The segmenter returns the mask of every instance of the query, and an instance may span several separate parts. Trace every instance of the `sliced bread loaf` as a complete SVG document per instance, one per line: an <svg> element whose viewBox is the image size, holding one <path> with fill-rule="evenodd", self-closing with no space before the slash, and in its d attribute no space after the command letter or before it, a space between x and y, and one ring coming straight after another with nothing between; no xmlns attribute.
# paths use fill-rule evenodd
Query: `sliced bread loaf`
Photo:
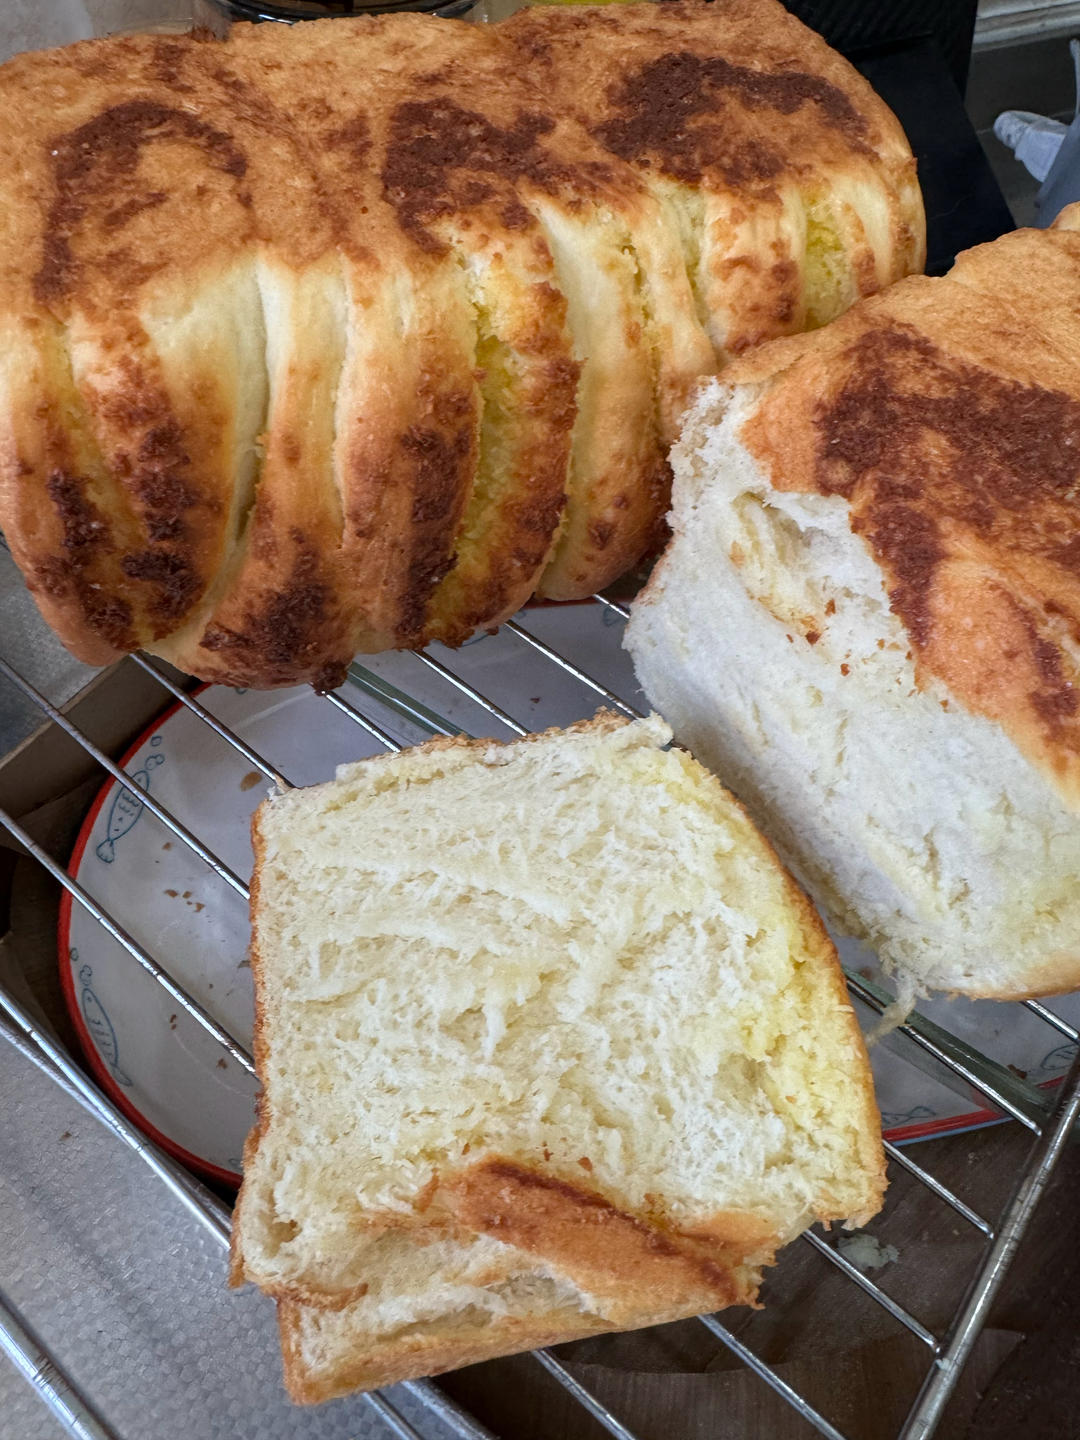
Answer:
<svg viewBox="0 0 1080 1440"><path fill-rule="evenodd" d="M240 686L339 685L354 653L463 641L511 616L534 592L555 600L582 598L609 584L657 546L671 489L666 454L695 380L756 338L803 328L921 263L922 210L910 152L891 114L848 65L774 3L688 1L591 9L572 36L397 13L283 25L236 25L220 43L207 34L118 36L13 58L0 72L0 383L0 527L46 619L80 658L98 665L143 648L206 680ZM700 164L677 165L684 121Z"/></svg>
<svg viewBox="0 0 1080 1440"><path fill-rule="evenodd" d="M515 743L448 741L342 768L336 782L270 799L256 815L253 962L257 992L256 1056L264 1088L260 1120L249 1141L233 1241L233 1283L252 1280L279 1298L289 1390L307 1401L602 1329L629 1328L752 1300L774 1250L816 1219L868 1218L880 1206L884 1165L866 1056L832 948L817 918L738 805L690 755L665 748L670 733L659 719L627 724L603 714L588 724Z"/></svg>
<svg viewBox="0 0 1080 1440"><path fill-rule="evenodd" d="M645 690L680 738L732 785L818 903L918 984L983 997L1012 998L1066 991L1080 985L1080 544L1079 235L1074 207L1053 231L1019 231L961 255L948 277L905 279L814 335L774 341L704 389L675 452L674 540L634 610L626 640Z"/></svg>

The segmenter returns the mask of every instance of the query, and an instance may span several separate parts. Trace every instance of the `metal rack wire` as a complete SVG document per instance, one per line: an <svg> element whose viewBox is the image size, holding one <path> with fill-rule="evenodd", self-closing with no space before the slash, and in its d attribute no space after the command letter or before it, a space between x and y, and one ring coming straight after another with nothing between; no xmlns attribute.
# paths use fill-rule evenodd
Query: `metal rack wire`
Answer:
<svg viewBox="0 0 1080 1440"><path fill-rule="evenodd" d="M978 1213L896 1145L885 1142L888 1163L902 1169L983 1236L981 1259L946 1331L939 1336L814 1231L801 1238L922 1343L928 1352L927 1373L896 1440L930 1440L1080 1108L1080 1051L1054 1099L932 1022L914 1013L899 1032L981 1094L995 1110L1027 1127L1033 1137L1029 1158L1001 1215L994 1221ZM199 1181L141 1134L12 994L0 987L0 1037L32 1054L53 1079L72 1093L124 1144L223 1247L228 1242L229 1209ZM249 1052L51 856L8 814L0 809L0 824L123 948L246 1072L255 1073ZM65 1375L6 1298L0 1292L0 1345L77 1440L119 1440ZM429 735L454 735L460 728L406 692L361 665L352 666L348 694L333 693L323 698L389 751L403 747L366 709L393 713ZM284 789L292 784L270 757L260 754L150 659L137 655L136 665L267 779ZM701 1316L700 1323L796 1410L816 1433L835 1440L848 1438L714 1316ZM526 622L509 622L504 630L590 693L594 701L632 717L639 711L533 632ZM136 781L10 665L0 659L0 673L120 785ZM161 803L142 790L139 798L174 836L231 889L238 903L247 899L247 883ZM636 1440L635 1434L547 1350L539 1350L534 1358L615 1440ZM418 653L415 660L513 734L526 735L529 728L433 654ZM490 1440L489 1433L430 1382L413 1382L411 1393L463 1440ZM385 1397L375 1393L365 1400L391 1434L409 1440L425 1439ZM893 997L860 975L848 974L851 994L880 1014ZM1028 1001L1028 1010L1075 1045L1079 1032L1041 1003ZM602 596L594 598L622 622L627 608Z"/></svg>

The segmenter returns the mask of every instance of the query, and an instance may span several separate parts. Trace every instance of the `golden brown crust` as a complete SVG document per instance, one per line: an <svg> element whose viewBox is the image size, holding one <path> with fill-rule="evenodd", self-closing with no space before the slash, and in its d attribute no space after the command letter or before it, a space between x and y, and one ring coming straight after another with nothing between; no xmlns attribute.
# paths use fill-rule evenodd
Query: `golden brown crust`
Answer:
<svg viewBox="0 0 1080 1440"><path fill-rule="evenodd" d="M679 1231L626 1212L575 1180L547 1175L526 1164L490 1157L457 1176L447 1187L451 1205L465 1229L490 1235L536 1259L583 1290L582 1309L569 1305L524 1316L464 1312L435 1321L417 1322L380 1337L370 1333L359 1306L301 1303L294 1297L278 1298L278 1315L287 1390L297 1403L315 1403L360 1389L371 1389L421 1374L430 1375L492 1358L616 1329L641 1328L728 1305L755 1304L759 1266L770 1262L780 1241L758 1217L733 1211L706 1218L691 1231ZM321 1361L304 1342L305 1328L324 1340ZM510 1274L494 1273L482 1283L498 1284Z"/></svg>
<svg viewBox="0 0 1080 1440"><path fill-rule="evenodd" d="M845 160L853 153L869 157L888 149L903 157L907 148L896 121L847 63L779 5L755 0L671 0L662 8L600 6L520 11L502 25L522 53L559 87L607 149L632 165L695 186L765 192L820 160ZM583 73L594 82L587 92L582 89ZM570 47L576 52L569 60L560 52Z"/></svg>
<svg viewBox="0 0 1080 1440"><path fill-rule="evenodd" d="M614 1329L643 1328L734 1304L755 1304L760 1266L769 1263L784 1238L773 1234L757 1215L723 1211L680 1231L626 1212L579 1182L545 1174L527 1164L490 1157L451 1181L452 1203L463 1224L537 1257L598 1303L596 1312L569 1306L524 1317L469 1313L406 1326L399 1332L376 1337L366 1326L360 1307L312 1305L287 1297L277 1300L286 1387L296 1403L317 1403L358 1390L372 1389L418 1375L431 1375L483 1361ZM877 1210L886 1180L879 1145L870 1159L867 1218ZM322 1333L318 1359L304 1342L305 1327ZM878 1120L871 1087L866 1093L875 1125Z"/></svg>
<svg viewBox="0 0 1080 1440"><path fill-rule="evenodd" d="M749 23L746 4L635 6L484 30L413 16L234 29L229 40L129 36L16 59L0 71L0 117L10 142L0 165L0 330L0 522L47 618L84 658L98 663L143 645L205 678L243 684L337 683L352 652L463 638L510 615L537 586L554 598L582 597L616 577L655 543L669 485L664 456L692 379L713 366L672 216L644 184L654 162L679 170L653 91L678 25L677 84L706 193L719 195L722 170L751 207L709 214L711 256L701 275L700 305L777 311L749 321L743 337L801 323L782 237L762 238L765 210L791 208L742 161L741 179L711 146L709 110L734 98L738 144L753 151L761 118L813 140L812 180L837 185L859 228L857 190L911 162L890 118L835 57L777 9ZM575 353L561 288L589 290L588 273L608 288ZM624 89L580 127L561 88L586 91L594 72ZM547 68L553 47L527 30L587 23L585 45L559 45L566 75ZM916 263L896 226L873 244L877 267ZM742 57L749 26L773 70L751 81ZM539 89L512 64L515 46L530 51ZM787 79L795 36L813 60Z"/></svg>
<svg viewBox="0 0 1080 1440"><path fill-rule="evenodd" d="M48 595L48 612L88 659L103 641L109 649L129 649L174 629L202 594L219 564L227 524L233 465L226 439L203 417L230 409L236 380L223 362L227 339L210 323L200 361L178 371L156 352L130 302L136 293L161 297L179 271L215 280L250 235L241 146L221 129L213 96L197 118L156 78L163 54L157 37L128 37L17 59L4 66L0 100L8 143L0 167L3 207L0 314L35 354L45 373L31 405L18 371L22 358L5 344L7 442L4 447L3 525L36 593ZM50 523L27 527L18 511L19 492L27 489L54 511L62 536L49 535ZM197 186L206 191L207 221L195 227L189 199Z"/></svg>
<svg viewBox="0 0 1080 1440"><path fill-rule="evenodd" d="M692 1238L622 1209L595 1189L509 1158L490 1156L443 1182L451 1209L461 1224L476 1233L486 1234L538 1258L599 1303L598 1308L614 1327L630 1322L642 1311L679 1311L690 1314L751 1300L755 1287L731 1267L725 1240L717 1233ZM778 1242L773 1235L758 1263L770 1260ZM744 1268L747 1257L739 1255L736 1263Z"/></svg>
<svg viewBox="0 0 1080 1440"><path fill-rule="evenodd" d="M846 254L851 294L839 307L923 266L924 220L910 149L895 117L854 69L774 0L670 0L662 6L528 7L501 26L532 70L608 151L633 167L670 206L690 206L687 257L695 276L702 312L721 351L733 355L765 339L823 322L838 310L807 314L807 273L819 259L823 202L838 233L829 245Z"/></svg>
<svg viewBox="0 0 1080 1440"><path fill-rule="evenodd" d="M969 710L995 720L1072 804L1080 802L1080 696L1076 646L1080 633L1080 557L1076 536L1080 513L1080 400L1075 381L1080 354L1072 317L1080 303L1080 234L1064 228L1052 232L1020 231L960 256L953 272L942 280L909 279L851 311L827 332L769 348L731 371L732 382L767 383L741 438L779 489L839 496L849 505L850 521L882 568L891 604L910 637L918 678L940 680Z"/></svg>

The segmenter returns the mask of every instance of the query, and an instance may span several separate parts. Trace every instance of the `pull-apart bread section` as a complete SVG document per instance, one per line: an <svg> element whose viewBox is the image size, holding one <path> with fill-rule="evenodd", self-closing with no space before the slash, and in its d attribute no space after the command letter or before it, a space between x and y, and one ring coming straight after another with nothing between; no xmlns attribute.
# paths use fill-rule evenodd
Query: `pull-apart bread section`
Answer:
<svg viewBox="0 0 1080 1440"><path fill-rule="evenodd" d="M824 332L767 345L703 390L675 454L674 541L633 613L627 640L644 688L686 745L724 775L816 898L836 920L921 984L988 998L1069 991L1080 983L1080 237L1075 206L1049 232L1019 231L962 255L944 279L911 278L855 308Z"/></svg>
<svg viewBox="0 0 1080 1440"><path fill-rule="evenodd" d="M752 1300L775 1250L816 1219L864 1221L879 1208L885 1176L867 1058L832 947L814 913L731 796L685 752L664 749L671 733L657 718L631 724L600 714L593 722L511 743L447 741L341 768L335 782L269 799L256 814L252 960L257 996L256 1060L264 1088L234 1225L232 1281L252 1280L278 1299L287 1384L296 1400L311 1401L598 1331L637 1327Z"/></svg>
<svg viewBox="0 0 1080 1440"><path fill-rule="evenodd" d="M720 291L741 286L750 240L703 289L699 230L667 194L625 146L575 121L547 62L525 65L511 31L401 15L285 26L234 26L228 39L129 35L17 58L0 68L0 372L0 525L46 618L80 658L98 664L143 647L206 679L256 686L339 683L353 653L463 639L502 621L532 595L577 599L609 583L656 545L671 486L666 454L694 381L740 344L728 337L714 352ZM845 143L854 171L911 177L911 158L894 162L895 122L841 60L770 6L762 29L805 38L818 79L791 111L798 86L767 114L788 115L781 145L803 147L809 188L854 184L838 157ZM762 230L759 288L786 295L791 265L762 218L781 202L756 171L740 180L750 234ZM563 52L632 59L645 21L624 6L614 47L608 19ZM890 230L891 259L866 267L848 297L921 262L914 219ZM673 5L715 47L743 44L738 5ZM826 317L785 299L782 330ZM696 94L695 126L715 99L719 126L732 119L708 86ZM653 103L628 80L622 119Z"/></svg>
<svg viewBox="0 0 1080 1440"><path fill-rule="evenodd" d="M609 153L630 165L654 193L681 241L701 320L722 360L770 338L823 325L858 299L924 267L925 223L914 159L897 119L853 67L773 0L677 0L659 5L581 7L535 6L520 11L501 26L532 75Z"/></svg>

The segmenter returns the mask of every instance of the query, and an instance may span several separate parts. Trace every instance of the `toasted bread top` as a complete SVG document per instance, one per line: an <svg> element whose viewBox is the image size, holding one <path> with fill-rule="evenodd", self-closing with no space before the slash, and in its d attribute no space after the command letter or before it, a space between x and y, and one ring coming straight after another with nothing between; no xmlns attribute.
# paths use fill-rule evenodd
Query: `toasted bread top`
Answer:
<svg viewBox="0 0 1080 1440"><path fill-rule="evenodd" d="M775 336L827 323L857 298L923 267L926 226L910 148L897 120L864 79L823 41L772 0L672 0L661 5L585 7L536 6L519 12L501 26L533 73L611 154L627 162L679 219L702 318L722 359Z"/></svg>
<svg viewBox="0 0 1080 1440"><path fill-rule="evenodd" d="M1031 760L1052 776L1073 804L1080 801L1080 393L1080 341L1074 323L1080 308L1080 234L1066 226L1050 231L1022 230L962 254L944 279L913 277L858 305L826 332L775 342L730 369L732 384L763 384L762 397L741 437L779 489L839 496L850 506L850 525L866 542L884 572L892 608L907 629L919 674L938 677L970 709L997 721Z"/></svg>
<svg viewBox="0 0 1080 1440"><path fill-rule="evenodd" d="M123 36L20 57L0 68L0 323L0 523L45 617L80 658L99 664L142 646L203 678L237 684L338 683L352 653L444 640L453 644L508 617L535 592L575 599L614 579L655 542L668 488L665 455L694 378L714 367L711 334L723 332L722 354L829 314L917 262L915 232L903 217L913 161L885 109L827 47L768 9L768 83L743 66L749 8L685 4L678 33L653 5L596 12L595 44L564 47L565 77L516 65L526 26L477 28L414 15L233 28L229 36ZM630 141L642 126L674 144L647 88L672 58L695 74L684 119L702 137L738 132L761 159L766 110L806 193L758 182L745 155L723 209L685 225L650 184L653 151ZM611 60L612 100L577 118L565 94ZM697 167L710 204L720 195L716 156ZM813 51L795 78L791 37ZM727 90L751 119L731 129ZM830 142L806 127L804 111L817 117Z"/></svg>
<svg viewBox="0 0 1080 1440"><path fill-rule="evenodd" d="M857 158L878 165L910 165L910 149L895 117L851 66L774 0L671 0L655 6L533 7L519 12L504 25L522 51L553 78L563 76L559 95L576 95L575 110L608 149L632 164L647 167L687 184L740 190L770 190L788 177L798 177Z"/></svg>

